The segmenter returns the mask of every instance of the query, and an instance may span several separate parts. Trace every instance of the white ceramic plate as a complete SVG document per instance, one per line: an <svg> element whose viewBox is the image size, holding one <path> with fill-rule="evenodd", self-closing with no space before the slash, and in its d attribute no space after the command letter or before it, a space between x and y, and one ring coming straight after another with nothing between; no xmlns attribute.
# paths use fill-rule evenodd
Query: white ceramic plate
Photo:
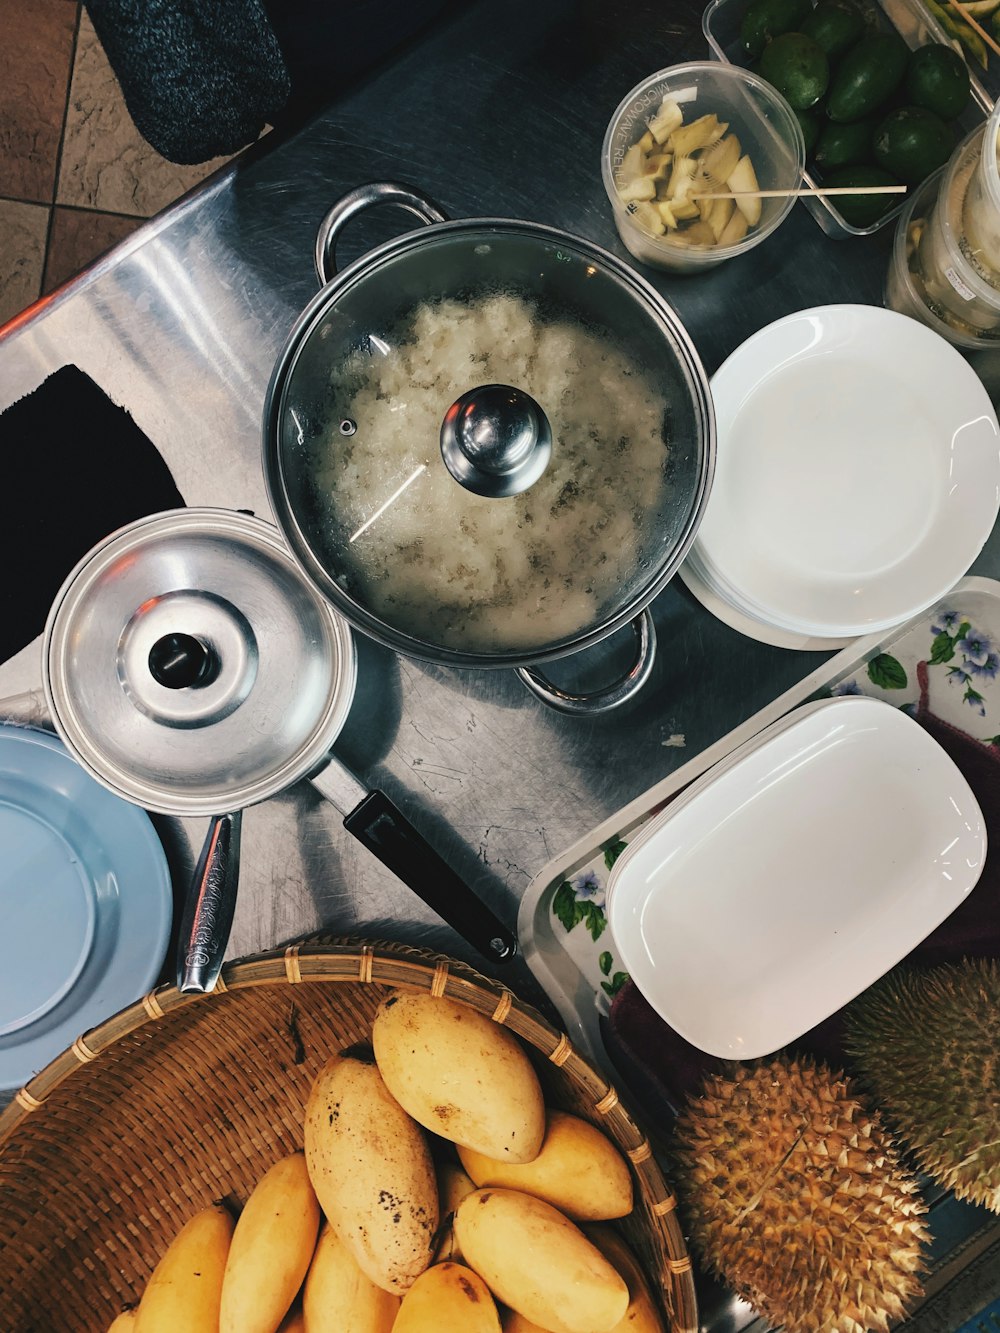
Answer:
<svg viewBox="0 0 1000 1333"><path fill-rule="evenodd" d="M61 741L46 731L0 723L0 980L0 1089L17 1089L86 1031L141 996L156 980L167 948L172 908L170 877L164 851L147 812L104 789L72 758Z"/></svg>
<svg viewBox="0 0 1000 1333"><path fill-rule="evenodd" d="M821 638L777 628L755 618L738 607L715 585L699 566L696 558L690 554L678 571L678 577L698 601L720 621L743 635L772 646L801 651L836 651L853 641L846 638Z"/></svg>
<svg viewBox="0 0 1000 1333"><path fill-rule="evenodd" d="M725 1058L750 1059L769 1054L800 1036L860 993L898 962L962 902L978 881L986 855L986 828L973 792L952 759L920 725L889 704L863 697L840 697L805 705L766 729L704 775L648 825L617 861L608 882L606 912L623 965L652 1007L684 1038L706 1052Z"/></svg>
<svg viewBox="0 0 1000 1333"><path fill-rule="evenodd" d="M891 627L930 606L967 572L991 531L1000 507L1000 429L985 387L959 352L922 324L889 310L861 305L836 305L801 311L769 325L741 345L720 368L711 383L718 427L718 456L712 492L693 549L722 585L736 590L742 609L757 619L794 633L827 638L851 637Z"/></svg>

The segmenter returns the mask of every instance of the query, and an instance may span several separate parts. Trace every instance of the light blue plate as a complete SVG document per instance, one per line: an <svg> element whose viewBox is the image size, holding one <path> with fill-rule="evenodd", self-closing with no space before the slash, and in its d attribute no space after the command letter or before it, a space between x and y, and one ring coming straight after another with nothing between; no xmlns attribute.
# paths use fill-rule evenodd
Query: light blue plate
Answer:
<svg viewBox="0 0 1000 1333"><path fill-rule="evenodd" d="M59 740L48 732L0 723L0 1089L19 1088L81 1034L143 995L157 979L168 943L172 908L170 875L162 846L147 813L100 786L71 756Z"/></svg>

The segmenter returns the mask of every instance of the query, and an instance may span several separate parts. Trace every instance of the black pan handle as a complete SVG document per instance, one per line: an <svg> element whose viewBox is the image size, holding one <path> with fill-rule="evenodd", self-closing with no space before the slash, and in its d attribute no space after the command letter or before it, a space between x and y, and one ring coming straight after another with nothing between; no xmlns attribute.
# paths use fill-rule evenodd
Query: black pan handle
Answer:
<svg viewBox="0 0 1000 1333"><path fill-rule="evenodd" d="M373 790L344 819L344 827L464 938L484 956L495 963L509 962L516 954L517 946L515 937L430 846L387 796L379 790Z"/></svg>
<svg viewBox="0 0 1000 1333"><path fill-rule="evenodd" d="M517 939L445 862L383 792L370 789L332 754L309 779L319 792L342 814L344 827L481 954L495 964L509 961L517 954Z"/></svg>

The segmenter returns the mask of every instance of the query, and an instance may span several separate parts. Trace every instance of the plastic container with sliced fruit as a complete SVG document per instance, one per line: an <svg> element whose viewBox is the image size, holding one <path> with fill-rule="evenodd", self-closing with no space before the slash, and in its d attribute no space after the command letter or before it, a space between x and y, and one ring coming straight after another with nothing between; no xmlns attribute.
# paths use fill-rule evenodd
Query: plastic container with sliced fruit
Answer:
<svg viewBox="0 0 1000 1333"><path fill-rule="evenodd" d="M654 74L626 95L611 119L602 148L602 174L623 245L641 262L681 274L705 271L760 244L779 226L791 209L804 167L805 149L802 131L787 101L766 80L735 66L710 61L674 66ZM760 197L759 191L790 191L782 197Z"/></svg>

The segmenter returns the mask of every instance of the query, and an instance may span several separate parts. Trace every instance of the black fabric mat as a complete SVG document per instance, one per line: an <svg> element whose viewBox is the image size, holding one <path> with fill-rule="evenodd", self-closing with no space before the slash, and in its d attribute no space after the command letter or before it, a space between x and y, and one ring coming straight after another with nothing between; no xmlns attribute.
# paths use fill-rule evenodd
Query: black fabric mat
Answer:
<svg viewBox="0 0 1000 1333"><path fill-rule="evenodd" d="M0 416L0 663L7 660L40 635L57 590L78 560L112 531L136 519L185 504L162 457L126 411L116 406L90 378L74 366L65 366Z"/></svg>

